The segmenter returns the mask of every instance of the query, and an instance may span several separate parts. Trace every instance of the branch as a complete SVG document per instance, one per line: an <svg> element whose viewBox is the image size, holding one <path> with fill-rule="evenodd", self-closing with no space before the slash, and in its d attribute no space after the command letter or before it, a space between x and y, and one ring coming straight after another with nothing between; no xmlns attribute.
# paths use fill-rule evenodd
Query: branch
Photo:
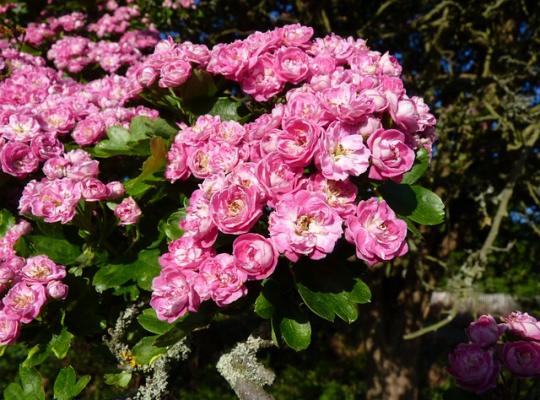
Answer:
<svg viewBox="0 0 540 400"><path fill-rule="evenodd" d="M272 346L272 342L264 339L249 336L245 342L238 343L232 350L222 355L219 359L216 367L220 374L225 378L240 400L273 400L273 397L264 390L263 386L272 384L275 378L274 372L268 369L257 360L256 353L262 348L268 347Z"/></svg>

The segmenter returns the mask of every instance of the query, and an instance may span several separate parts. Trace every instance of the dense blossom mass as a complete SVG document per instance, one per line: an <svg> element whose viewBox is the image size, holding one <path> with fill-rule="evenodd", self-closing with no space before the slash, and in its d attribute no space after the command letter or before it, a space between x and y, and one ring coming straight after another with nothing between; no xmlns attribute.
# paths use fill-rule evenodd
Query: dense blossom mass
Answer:
<svg viewBox="0 0 540 400"><path fill-rule="evenodd" d="M201 301L211 299L220 306L228 304L246 293L246 280L267 278L276 267L278 253L294 263L304 256L318 261L331 253L342 236L356 247L356 256L370 265L405 254L408 249L406 241L407 227L382 198L372 197L357 202L358 186L367 179L399 182L413 166L416 151L423 147L430 153L434 135L435 119L421 98L407 96L401 78L401 67L394 57L370 50L363 40L331 35L313 40L313 29L299 25L290 25L267 32L258 32L229 44L218 44L211 49L188 42L176 43L171 40L160 42L153 53L133 70L135 92L142 92L148 87L176 87L182 85L197 68L237 82L245 93L262 102L284 94L284 102L247 124L224 120L214 115L200 115L191 127L182 123L169 152L165 176L172 182L194 178L203 180L190 197L185 217L181 222L183 236L170 244L169 252L161 257L162 273L154 282L152 303L159 318L170 321L198 308ZM220 234L236 235L232 254L218 253L215 244ZM263 234L266 220L268 235ZM287 84L293 87L283 93Z"/></svg>
<svg viewBox="0 0 540 400"><path fill-rule="evenodd" d="M67 296L68 288L61 280L67 275L64 266L58 265L46 256L40 255L24 258L17 255L14 248L17 241L31 230L31 225L26 221L22 221L17 224L13 225L0 240L0 294L2 298L0 306L0 346L13 343L17 338L20 332L21 324L27 324L33 321L40 313L46 302L51 299L63 299Z"/></svg>
<svg viewBox="0 0 540 400"><path fill-rule="evenodd" d="M1 67L9 73L0 83L0 167L3 173L26 182L18 203L20 214L52 223L71 224L85 209L85 203L106 202L120 226L137 224L144 212L119 180L107 181L100 177L100 162L93 158L93 146L102 142L111 126L127 128L135 116L157 118L160 112L138 104L137 100L174 94L195 75L221 76L256 101L265 104L268 111L245 123L208 114L197 115L191 124L181 121L168 151L164 176L172 183L192 179L200 184L191 194L179 225L184 235L170 242L168 251L160 257L161 274L153 280L151 304L160 319L172 322L187 313L197 311L201 303L210 299L222 308L247 294L247 281L267 279L275 271L280 259L295 263L303 257L318 261L332 253L342 238L354 246L358 258L372 265L407 253L407 225L376 192L376 186L386 180L399 182L412 167L419 149L432 153L435 119L421 98L408 96L400 76L402 68L393 56L368 49L365 40L331 34L323 38L313 38L313 28L296 24L250 35L245 39L210 47L170 38L158 42L158 32L149 24L145 30L129 30L132 18L145 18L135 6L121 6L109 1L100 20L87 24L85 15L76 13L30 25L22 39L31 45L52 42L46 54L50 67L43 58L19 52L10 41L0 41ZM23 267L20 280L10 276L5 280L14 284L4 299L6 343L17 335L19 323L27 323L35 317L47 297L62 297L62 268L42 258L26 262L47 269L49 281L27 278ZM103 77L81 83L73 77L98 67ZM14 311L17 294L31 300L34 308ZM192 7L192 1L167 2L166 7ZM224 252L219 237L228 238L230 251ZM84 31L92 32L97 41L90 40Z"/></svg>

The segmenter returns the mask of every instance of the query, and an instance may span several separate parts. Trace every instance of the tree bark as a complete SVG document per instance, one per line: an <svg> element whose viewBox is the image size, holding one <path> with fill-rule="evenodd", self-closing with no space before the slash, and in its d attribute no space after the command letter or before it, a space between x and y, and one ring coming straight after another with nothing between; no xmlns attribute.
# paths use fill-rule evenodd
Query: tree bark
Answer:
<svg viewBox="0 0 540 400"><path fill-rule="evenodd" d="M404 340L403 335L421 328L427 310L429 310L430 295L420 284L413 270L410 266L405 277L382 278L380 284L372 286L375 290L369 316L371 324L370 334L367 339L365 347L370 364L370 369L373 373L367 395L367 400L417 400L419 395L418 386L418 363L422 339Z"/></svg>

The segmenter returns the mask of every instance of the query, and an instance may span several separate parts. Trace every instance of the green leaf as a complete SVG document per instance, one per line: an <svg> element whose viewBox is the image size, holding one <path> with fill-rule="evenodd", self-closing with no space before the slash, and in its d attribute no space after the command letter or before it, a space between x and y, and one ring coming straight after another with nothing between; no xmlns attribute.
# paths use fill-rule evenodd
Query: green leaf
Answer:
<svg viewBox="0 0 540 400"><path fill-rule="evenodd" d="M400 216L406 217L415 222L425 225L436 225L444 222L444 205L441 199L433 192L423 187L415 185L411 186L403 184L398 184L391 182L385 182L380 188L382 195L392 209Z"/></svg>
<svg viewBox="0 0 540 400"><path fill-rule="evenodd" d="M238 113L238 109L241 104L237 101L232 100L227 97L219 97L213 105L208 114L220 116L221 120L228 120L239 121L242 119Z"/></svg>
<svg viewBox="0 0 540 400"><path fill-rule="evenodd" d="M142 197L147 191L153 187L152 182L161 182L165 179L161 177L157 177L154 175L165 167L167 156L167 147L165 141L159 137L153 137L150 141L150 148L151 156L143 162L141 174L134 178L126 182L125 187L127 193L131 196L138 198Z"/></svg>
<svg viewBox="0 0 540 400"><path fill-rule="evenodd" d="M49 357L50 353L50 349L47 347L42 351L41 345L37 344L31 348L27 353L27 357L26 358L21 365L29 368L34 367L41 364Z"/></svg>
<svg viewBox="0 0 540 400"><path fill-rule="evenodd" d="M169 216L166 221L162 220L158 225L159 231L163 233L167 237L168 241L172 241L177 239L182 236L183 232L179 225L180 221L185 218L186 213L185 209L180 209Z"/></svg>
<svg viewBox="0 0 540 400"><path fill-rule="evenodd" d="M45 394L44 390L42 386L42 381L41 376L38 371L33 368L27 368L21 366L19 369L19 377L21 382L21 386L23 391L26 395L32 396L32 398L43 400L45 399Z"/></svg>
<svg viewBox="0 0 540 400"><path fill-rule="evenodd" d="M429 155L427 151L422 147L417 151L416 156L415 162L411 170L404 175L401 184L408 184L412 185L417 181L424 175L427 170L429 166Z"/></svg>
<svg viewBox="0 0 540 400"><path fill-rule="evenodd" d="M295 266L296 285L299 293L307 307L313 312L322 318L333 322L336 316L349 323L355 321L358 316L357 304L361 304L369 302L371 298L370 290L365 283L352 272L353 266L327 261L323 263L300 263Z"/></svg>
<svg viewBox="0 0 540 400"><path fill-rule="evenodd" d="M289 310L293 312L288 316L284 316L279 322L279 328L283 339L287 345L296 351L304 350L309 347L311 340L311 325L305 314L301 312L299 308L294 309L294 307Z"/></svg>
<svg viewBox="0 0 540 400"><path fill-rule="evenodd" d="M4 209L0 210L0 237L4 236L8 229L16 223L16 221L14 217L8 210Z"/></svg>
<svg viewBox="0 0 540 400"><path fill-rule="evenodd" d="M137 364L144 365L150 365L158 358L168 350L164 347L158 347L154 345L158 336L149 336L141 339L133 348L133 354L136 360Z"/></svg>
<svg viewBox="0 0 540 400"><path fill-rule="evenodd" d="M165 120L161 118L151 118L143 116L137 116L131 120L129 131L132 136L131 140L142 140L148 137L160 136L167 139L174 137L178 131L178 128L170 124Z"/></svg>
<svg viewBox="0 0 540 400"><path fill-rule="evenodd" d="M64 327L59 335L54 335L49 343L49 347L55 356L59 359L63 359L67 354L70 348L72 339L74 338L74 335L72 334Z"/></svg>
<svg viewBox="0 0 540 400"><path fill-rule="evenodd" d="M274 304L278 304L281 300L280 301L280 296L279 286L275 280L270 279L263 282L263 286L261 291L255 302L255 313L264 319L269 319L273 316L276 311Z"/></svg>
<svg viewBox="0 0 540 400"><path fill-rule="evenodd" d="M255 302L255 312L262 318L271 320L273 341L278 345L278 339L282 338L287 345L296 351L304 350L309 346L311 339L311 326L307 317L298 305L298 299L296 296L284 295L286 291L281 286L276 277L264 281L262 290Z"/></svg>
<svg viewBox="0 0 540 400"><path fill-rule="evenodd" d="M184 84L175 90L177 95L181 98L183 102L190 102L198 98L205 98L212 97L216 94L218 89L211 74L201 69L193 69L191 76Z"/></svg>
<svg viewBox="0 0 540 400"><path fill-rule="evenodd" d="M130 281L136 283L142 289L147 290L151 290L151 282L154 277L158 275L160 270L158 260L160 253L160 249L153 249L151 250L143 250L138 254L138 258L134 262L125 264L110 264L101 267L94 276L93 280L93 284L98 292L102 292L107 289L116 288Z"/></svg>
<svg viewBox="0 0 540 400"><path fill-rule="evenodd" d="M113 126L107 130L107 139L105 139L96 144L90 151L95 157L106 158L119 155L142 156L147 156L151 153L148 147L148 142L149 138L145 136L132 137L129 131L123 127Z"/></svg>
<svg viewBox="0 0 540 400"><path fill-rule="evenodd" d="M76 373L72 366L68 366L68 367L61 369L59 373L56 378L54 385L54 396L56 400L70 400L78 396L87 385L90 380L90 376L86 375L82 376L79 380L77 380Z"/></svg>
<svg viewBox="0 0 540 400"><path fill-rule="evenodd" d="M4 397L4 400L30 400L27 394L25 394L20 384L16 383L10 383L5 389L3 393Z"/></svg>
<svg viewBox="0 0 540 400"><path fill-rule="evenodd" d="M66 265L74 264L81 253L80 247L63 238L53 237L38 235L27 235L25 238L32 250L32 255L44 254L51 258L55 262L59 264Z"/></svg>
<svg viewBox="0 0 540 400"><path fill-rule="evenodd" d="M116 386L121 388L125 388L128 387L132 377L132 373L128 371L124 371L119 373L113 374L106 374L104 375L105 379L105 383L112 386Z"/></svg>
<svg viewBox="0 0 540 400"><path fill-rule="evenodd" d="M172 325L166 322L159 320L156 315L155 310L151 308L144 310L137 318L137 320L142 327L151 333L160 334L160 335L165 333L172 329Z"/></svg>

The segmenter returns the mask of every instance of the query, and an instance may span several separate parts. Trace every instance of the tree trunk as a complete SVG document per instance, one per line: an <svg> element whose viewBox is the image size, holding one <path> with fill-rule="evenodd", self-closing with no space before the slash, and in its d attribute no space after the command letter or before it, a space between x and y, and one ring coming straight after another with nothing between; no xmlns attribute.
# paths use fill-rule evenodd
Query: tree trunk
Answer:
<svg viewBox="0 0 540 400"><path fill-rule="evenodd" d="M373 372L367 396L367 400L417 400L419 393L418 386L418 364L421 347L421 338L410 340L404 340L403 335L419 329L422 325L426 312L429 308L430 294L420 284L413 268L409 267L405 278L401 277L382 278L380 284L371 286L375 290L369 315L370 321L370 333L365 346L367 355L371 365L369 370Z"/></svg>

